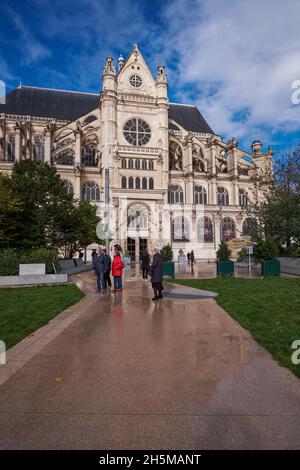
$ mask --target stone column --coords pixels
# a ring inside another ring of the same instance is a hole
[[[75,198],[81,200],[81,174],[80,167],[76,166],[75,169],[75,179],[74,196]]]
[[[235,180],[233,181],[232,192],[233,199],[232,204],[235,205],[239,205],[239,188],[238,181]]]
[[[74,133],[75,135],[75,166],[81,165],[81,140],[82,132],[80,129],[76,129]]]
[[[45,163],[51,164],[51,133],[50,129],[46,129],[45,134]]]
[[[21,131],[19,127],[15,127],[14,129],[15,133],[15,161],[18,162],[21,160]]]
[[[221,224],[221,220],[220,215],[216,213],[213,217],[214,227],[214,231],[215,245],[216,249],[219,245],[221,241],[221,236],[220,232],[221,228],[220,226]]]
[[[208,192],[209,192],[208,196],[208,200],[209,204],[214,205],[218,204],[217,203],[217,182],[215,178],[213,178],[213,179],[209,181],[208,188]]]

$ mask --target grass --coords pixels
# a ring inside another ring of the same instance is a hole
[[[203,280],[199,279],[183,280],[178,279],[174,282],[184,285],[201,289],[214,291],[219,294],[216,300],[221,307],[244,327],[249,330],[254,338],[272,354],[273,358],[277,360],[279,364],[290,369],[296,376],[300,377],[300,365],[292,365],[291,356],[294,351],[291,347],[293,341],[300,338],[300,279],[280,278],[250,279],[224,278]]]
[[[68,285],[40,286],[16,288],[0,288],[0,340],[4,341],[7,349],[11,347],[36,330],[47,323],[64,310],[80,300],[85,294],[72,284],[66,284]]]

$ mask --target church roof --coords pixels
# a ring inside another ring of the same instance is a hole
[[[95,93],[89,93],[42,88],[23,86],[15,89],[6,95],[6,104],[0,104],[0,113],[49,118],[54,118],[61,120],[72,121],[84,115],[98,107],[99,99],[99,94]],[[196,106],[170,103],[169,108],[169,118],[175,121],[188,131],[204,133],[214,133],[199,111]]]

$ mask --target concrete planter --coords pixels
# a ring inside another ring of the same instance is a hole
[[[9,286],[31,285],[52,284],[57,284],[64,283],[68,282],[68,274],[57,274],[37,275],[33,275],[10,276],[0,276],[0,287]]]
[[[233,276],[234,274],[234,262],[230,260],[226,261],[217,261],[217,276]]]
[[[179,255],[178,258],[178,263],[181,264],[182,264],[186,263],[186,256],[184,255]]]
[[[164,276],[168,276],[174,278],[175,276],[175,266],[174,262],[163,262],[163,274]]]
[[[280,261],[278,260],[263,260],[261,263],[262,272],[262,276],[280,276]]]
[[[129,256],[124,256],[123,259],[124,265],[126,266],[131,264],[131,257]]]

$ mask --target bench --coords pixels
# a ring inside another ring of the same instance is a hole
[[[61,273],[74,274],[75,274],[87,271],[93,269],[93,263],[85,264],[82,259],[78,258],[77,259],[61,260],[58,261],[59,270]]]

